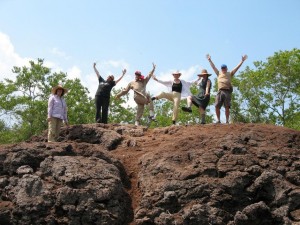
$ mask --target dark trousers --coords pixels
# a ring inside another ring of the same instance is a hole
[[[107,124],[108,120],[108,112],[110,97],[105,97],[96,95],[95,97],[96,113],[96,122],[101,123]]]

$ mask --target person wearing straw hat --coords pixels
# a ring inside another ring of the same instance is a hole
[[[68,91],[68,90],[60,85],[56,85],[58,86],[53,87],[51,93],[52,91],[52,95],[49,97],[48,104],[48,115],[47,119],[48,123],[48,142],[53,142],[57,141],[62,123],[63,122],[68,126],[67,110],[67,106],[65,101],[63,97]]]
[[[154,80],[168,87],[169,91],[170,92],[162,92],[158,95],[152,98],[152,100],[158,100],[164,98],[173,102],[173,107],[172,124],[175,125],[178,117],[179,106],[181,98],[181,97],[185,98],[191,95],[190,88],[190,86],[195,82],[189,82],[179,79],[181,75],[181,73],[177,71],[177,72],[172,73],[174,79],[169,81],[162,81],[158,79],[154,76],[153,77]]]
[[[144,106],[147,105],[149,106],[149,112],[150,114],[148,118],[151,120],[155,121],[154,112],[154,108],[153,103],[149,94],[150,93],[146,93],[146,86],[150,79],[152,77],[156,67],[156,66],[153,62],[153,67],[148,76],[144,77],[140,71],[136,71],[135,74],[135,80],[130,82],[125,89],[116,95],[116,99],[117,99],[126,94],[132,89],[134,92],[134,101],[136,102],[137,106],[137,111],[135,119],[135,125],[140,125],[140,121],[144,111]]]
[[[96,122],[98,123],[102,123],[107,124],[108,120],[108,112],[110,100],[110,94],[113,87],[122,79],[126,72],[126,69],[122,70],[122,75],[115,81],[113,75],[109,75],[106,80],[103,79],[96,67],[96,63],[94,63],[93,66],[95,72],[97,76],[99,83],[97,91],[95,95],[96,115]]]
[[[221,65],[221,71],[218,70],[215,66],[211,59],[211,55],[207,54],[207,58],[211,66],[218,77],[218,92],[216,97],[215,106],[217,119],[217,123],[221,123],[220,120],[220,109],[224,104],[225,109],[226,123],[229,123],[229,119],[231,102],[231,94],[233,90],[232,83],[231,85],[231,80],[234,75],[248,57],[247,55],[242,56],[241,62],[235,67],[232,71],[228,72],[227,66],[224,64]]]
[[[205,110],[207,106],[209,103],[210,99],[211,81],[208,77],[212,75],[208,73],[206,69],[203,69],[200,74],[196,75],[199,77],[197,84],[198,82],[198,93],[197,95],[189,96],[187,98],[187,103],[188,107],[182,107],[182,110],[186,112],[192,112],[192,111],[191,107],[192,103],[199,108],[199,112],[201,117],[201,124],[205,124]]]

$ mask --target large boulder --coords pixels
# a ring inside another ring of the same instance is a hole
[[[300,223],[300,132],[289,129],[269,125],[253,124],[173,126],[149,130],[145,127],[131,125],[109,124],[89,124],[72,126],[63,128],[58,143],[47,143],[46,132],[40,136],[19,144],[0,146],[0,224],[78,224],[167,225],[256,225],[295,225]]]

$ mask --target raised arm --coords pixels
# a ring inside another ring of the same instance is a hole
[[[231,72],[231,76],[233,76],[241,66],[243,63],[248,57],[249,56],[245,55],[243,57],[242,55],[242,60],[241,61]]]
[[[215,66],[211,59],[211,57],[208,53],[206,56],[212,68],[218,77],[219,74],[219,71]]]
[[[99,80],[100,74],[96,67],[96,62],[94,62],[93,67],[96,74]]]
[[[145,79],[147,83],[153,75],[156,68],[156,65],[153,63],[152,62],[153,67],[151,71],[149,73],[147,77]]]
[[[126,72],[126,69],[125,69],[123,70],[122,71],[122,75],[115,81],[116,85],[124,76]]]

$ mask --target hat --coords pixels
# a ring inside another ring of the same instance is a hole
[[[142,76],[142,73],[139,71],[137,71],[136,70],[135,75]]]
[[[68,91],[69,90],[63,87],[61,86],[63,85],[58,85],[54,87],[53,87],[51,92],[53,93],[51,94],[55,94],[58,89],[62,89],[63,90],[63,94],[62,95],[67,93]]]
[[[196,76],[202,76],[206,75],[210,76],[212,75],[208,73],[206,69],[202,69],[201,73]]]
[[[227,68],[227,65],[223,64],[221,66],[221,70],[223,68]]]
[[[180,75],[181,77],[181,73],[178,71],[174,72],[173,71],[172,75]]]

